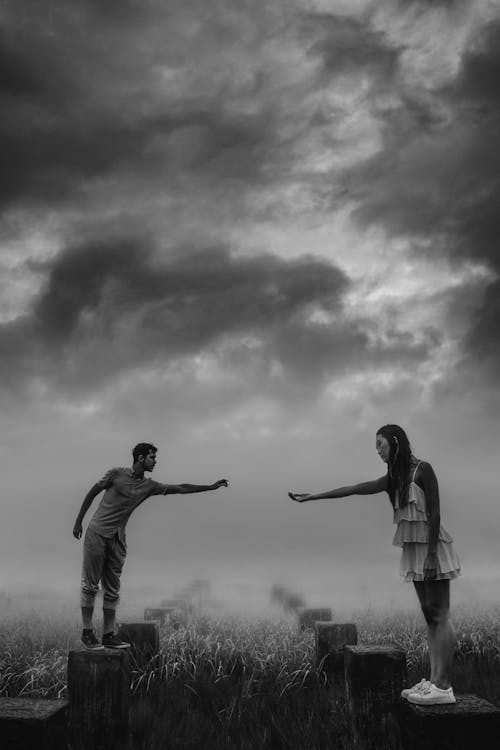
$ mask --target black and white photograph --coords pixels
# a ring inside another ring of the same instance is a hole
[[[500,0],[0,0],[0,390],[2,491],[0,506],[0,745],[3,750],[471,750],[497,748],[500,725],[500,500],[500,9]]]

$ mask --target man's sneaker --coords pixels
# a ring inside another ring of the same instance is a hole
[[[118,636],[113,633],[109,634],[103,635],[102,642],[102,646],[106,648],[123,649],[130,647],[130,643],[121,640]]]
[[[93,631],[84,632],[84,631],[81,636],[81,642],[85,647],[86,649],[91,650],[103,650],[104,646],[100,644]]]
[[[454,704],[456,701],[451,685],[448,689],[440,689],[434,683],[430,683],[419,692],[411,693],[406,699],[411,703],[421,705]]]
[[[423,677],[420,681],[413,686],[409,688],[403,689],[401,692],[401,697],[406,700],[411,693],[418,693],[422,691],[430,682],[430,681]]]

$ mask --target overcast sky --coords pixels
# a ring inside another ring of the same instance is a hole
[[[500,597],[498,465],[500,272],[500,4],[489,0],[111,0],[5,1],[0,5],[0,240],[0,392],[2,416],[1,585],[79,586],[82,545],[70,533],[85,492],[109,467],[130,465],[132,445],[148,440],[160,447],[154,477],[160,481],[206,483],[227,476],[231,488],[208,494],[152,498],[130,519],[124,587],[156,582],[167,587],[200,574],[244,583],[285,581],[303,590],[352,585],[364,598],[379,589],[405,602],[412,593],[398,580],[399,550],[392,546],[392,515],[387,495],[295,505],[286,491],[319,491],[380,476],[385,470],[374,450],[376,427],[391,421],[406,428],[416,455],[432,462],[440,482],[443,524],[453,536],[464,567],[456,592],[469,592],[472,582],[491,581]]]

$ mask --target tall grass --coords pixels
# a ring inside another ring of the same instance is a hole
[[[295,619],[250,621],[236,618],[219,620],[202,616],[185,628],[172,630],[165,626],[160,632],[161,652],[145,666],[133,665],[132,680],[131,747],[135,750],[153,750],[157,748],[258,749],[274,748],[347,749],[351,747],[349,728],[342,700],[334,701],[323,676],[315,666],[314,637],[311,631],[300,633]],[[18,619],[12,617],[0,619],[0,696],[66,697],[67,652],[77,641],[80,627],[76,618],[53,616],[40,617],[31,612]],[[454,687],[457,692],[474,692],[500,705],[500,611],[492,610],[479,613],[455,611],[457,641]],[[360,643],[394,643],[406,651],[409,681],[415,681],[428,672],[425,630],[419,617],[411,614],[383,614],[366,610],[349,614],[348,620],[357,624]]]
[[[288,747],[326,747],[337,730],[333,719],[325,677],[314,668],[313,634],[300,635],[291,623],[258,622],[253,624],[236,620],[213,621],[201,620],[186,629],[164,634],[161,654],[145,668],[134,673],[133,690],[141,709],[140,718],[132,728],[136,747],[145,748],[164,747],[167,740],[171,747],[243,748]],[[153,716],[159,716],[153,736],[147,739],[140,726],[147,711]]]

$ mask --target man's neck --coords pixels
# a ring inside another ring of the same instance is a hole
[[[132,467],[132,470],[134,478],[138,478],[142,479],[144,476],[144,467],[142,463],[140,462],[135,462]]]

